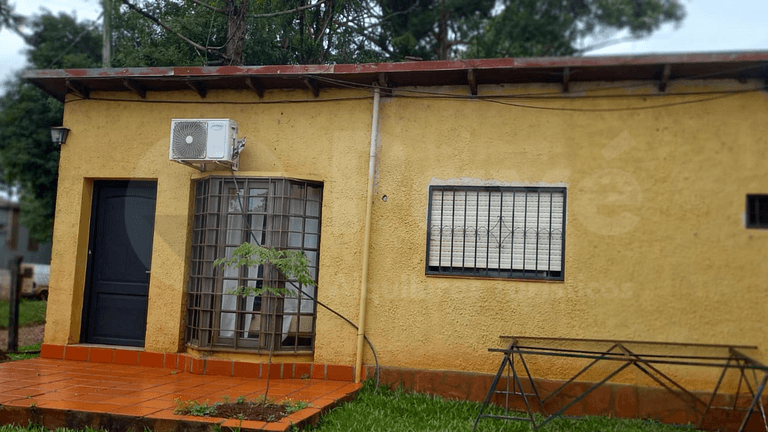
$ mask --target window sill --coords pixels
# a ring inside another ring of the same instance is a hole
[[[208,353],[227,353],[238,354],[261,355],[267,356],[271,353],[267,349],[237,348],[239,349],[224,347],[200,347],[193,344],[184,344],[188,348],[200,352],[201,354]],[[296,351],[275,351],[271,354],[274,356],[314,356],[314,350],[298,350]]]
[[[448,274],[443,274],[425,273],[425,277],[436,278],[441,278],[469,280],[475,280],[510,281],[521,282],[544,283],[562,284],[566,281],[563,279],[538,279],[530,278],[508,277],[493,277],[489,276]]]

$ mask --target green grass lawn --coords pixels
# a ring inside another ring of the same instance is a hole
[[[46,309],[47,302],[41,300],[23,299],[20,301],[19,312],[19,326],[23,326],[36,323],[41,323],[45,321]],[[8,301],[1,300],[0,303],[0,329],[8,328],[9,324],[9,314],[10,310]]]
[[[383,432],[388,431],[438,432],[449,431],[471,431],[480,408],[480,403],[461,401],[448,401],[438,397],[422,394],[405,392],[401,389],[393,391],[381,386],[375,393],[372,381],[367,381],[354,401],[343,405],[328,413],[312,431],[316,432],[367,431]],[[591,417],[584,419],[557,419],[545,426],[542,430],[546,432],[667,432],[694,431],[693,428],[668,425],[642,420],[626,420],[603,417]],[[531,431],[531,426],[529,422],[482,419],[477,428],[477,432],[516,431]],[[493,414],[505,414],[502,408],[492,407]]]
[[[18,351],[22,353],[27,352],[36,352],[32,354],[7,354],[14,361],[18,360],[22,360],[34,358],[39,357],[39,352],[41,348],[41,344],[37,344],[33,345],[26,346],[18,348]]]

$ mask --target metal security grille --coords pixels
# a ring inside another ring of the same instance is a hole
[[[316,305],[309,297],[316,298],[315,287],[294,285],[275,269],[270,266],[260,266],[235,268],[213,267],[213,260],[223,257],[231,257],[233,249],[246,241],[267,247],[302,250],[308,258],[312,278],[317,281],[320,238],[320,224],[322,197],[322,184],[281,178],[237,178],[237,187],[231,178],[212,177],[197,181],[194,214],[191,267],[188,300],[186,341],[188,345],[207,349],[264,351],[273,346],[275,351],[298,352],[311,352],[314,346]],[[270,294],[242,296],[229,294],[239,286],[261,287],[265,286],[284,287],[297,292],[296,296],[275,296]],[[299,294],[295,287],[299,286],[308,296]]]
[[[566,188],[431,186],[430,192],[427,245],[427,274],[489,277],[563,280]]]

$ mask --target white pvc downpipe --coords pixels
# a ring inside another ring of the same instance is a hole
[[[374,190],[377,139],[378,135],[379,117],[380,89],[375,85],[374,92],[372,122],[371,131],[369,161],[368,186],[366,207],[364,241],[363,246],[361,285],[357,342],[355,370],[355,383],[361,382],[364,341],[368,282],[369,256],[371,229],[372,209]]]

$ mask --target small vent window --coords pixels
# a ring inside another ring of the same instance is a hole
[[[768,229],[768,194],[752,194],[747,195],[746,214],[746,227],[751,228]]]

